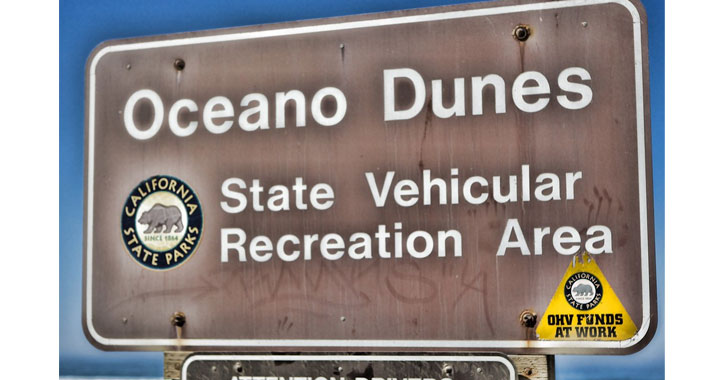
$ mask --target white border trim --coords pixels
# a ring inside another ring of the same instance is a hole
[[[644,338],[650,326],[649,241],[648,230],[646,161],[644,113],[641,20],[636,7],[627,0],[569,0],[550,2],[458,11],[321,25],[236,33],[212,36],[194,37],[171,40],[132,43],[104,47],[93,57],[89,69],[88,167],[87,184],[86,276],[85,321],[89,333],[100,345],[121,347],[146,346],[245,347],[350,347],[381,348],[390,347],[423,348],[486,348],[490,349],[521,348],[550,348],[573,349],[578,348],[619,349],[631,347]],[[263,339],[117,339],[103,337],[96,331],[92,323],[93,213],[93,204],[95,121],[95,69],[100,59],[105,55],[112,52],[250,39],[254,39],[404,24],[457,19],[511,13],[546,10],[604,4],[622,4],[630,13],[633,20],[633,32],[635,76],[640,225],[642,276],[642,308],[643,320],[636,335],[625,341],[549,341],[515,340],[506,341],[490,340],[356,340],[302,339],[281,340]]]
[[[288,361],[292,359],[300,361],[331,361],[335,362],[346,361],[383,361],[398,362],[402,361],[413,362],[495,362],[504,364],[509,371],[509,380],[515,380],[518,375],[511,361],[505,357],[497,355],[483,356],[417,356],[411,355],[397,356],[393,355],[381,356],[376,356],[365,355],[361,356],[349,355],[217,355],[193,354],[184,361],[181,371],[181,380],[187,380],[187,374],[188,368],[194,361],[240,361],[244,360],[253,361]]]

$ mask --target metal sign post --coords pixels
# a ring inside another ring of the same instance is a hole
[[[84,290],[84,329],[90,342],[106,350],[413,352],[501,351],[510,354],[627,354],[643,348],[654,333],[656,322],[646,19],[640,3],[625,0],[494,2],[113,41],[100,45],[88,59]]]

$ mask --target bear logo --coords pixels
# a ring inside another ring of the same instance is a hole
[[[588,296],[593,294],[593,290],[591,286],[587,284],[583,283],[578,284],[580,285],[575,286],[572,290],[572,292],[577,293],[577,295]]]
[[[178,207],[173,205],[167,206],[156,202],[151,208],[143,213],[138,221],[140,223],[148,226],[143,233],[163,233],[178,232],[184,229],[181,212]]]

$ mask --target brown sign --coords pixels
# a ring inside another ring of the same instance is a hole
[[[443,380],[515,380],[517,376],[514,364],[509,358],[503,355],[450,356],[396,355],[273,355],[227,354],[194,354],[186,358],[181,368],[181,380],[218,379],[252,380],[256,378],[268,380],[283,380],[293,378],[299,380],[375,380],[398,379]]]
[[[88,339],[103,349],[166,349],[179,346],[196,349],[381,351],[492,350],[521,353],[630,353],[649,342],[656,324],[646,24],[642,5],[623,1],[487,3],[117,41],[100,45],[89,58],[87,69],[87,115],[84,325]],[[597,275],[577,272],[573,263],[596,260]]]

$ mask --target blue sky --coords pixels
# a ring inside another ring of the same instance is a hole
[[[161,376],[162,353],[101,352],[88,343],[82,333],[81,322],[84,102],[84,71],[86,58],[95,46],[105,40],[150,35],[366,13],[460,3],[467,1],[428,0],[422,1],[405,0],[331,1],[327,0],[299,1],[276,0],[258,1],[235,1],[213,0],[196,2],[160,0],[150,1],[137,0],[121,1],[60,1],[60,168],[60,238],[59,345],[61,374],[87,374],[110,375],[122,373]],[[664,3],[660,1],[644,1],[648,19],[655,216],[655,239],[657,262],[659,325],[654,339],[642,352],[627,356],[556,356],[557,379],[581,378],[585,372],[588,379],[611,378],[626,378],[637,372],[637,378],[664,378],[664,232]],[[135,364],[131,371],[117,372],[130,361]]]

